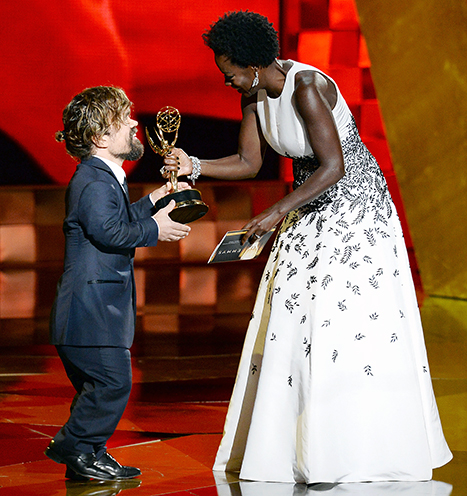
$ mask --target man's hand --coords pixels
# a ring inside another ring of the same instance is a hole
[[[159,210],[152,218],[157,222],[159,229],[158,241],[178,241],[186,237],[192,229],[189,226],[175,222],[169,217],[169,213],[173,210],[176,204],[174,200],[171,200],[167,206]]]
[[[164,186],[154,190],[150,193],[150,197],[153,204],[154,204],[160,199],[173,191],[172,184],[169,180]],[[188,189],[191,189],[190,185],[185,182],[178,182],[178,190],[180,191]]]

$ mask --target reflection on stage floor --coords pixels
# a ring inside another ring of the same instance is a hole
[[[133,352],[134,384],[130,402],[116,432],[109,442],[109,449],[121,463],[139,466],[143,472],[140,480],[110,483],[91,482],[85,483],[65,481],[63,465],[54,464],[43,455],[43,450],[66,418],[73,393],[54,349],[43,342],[45,323],[41,319],[18,319],[15,323],[2,320],[0,363],[0,494],[17,495],[115,495],[120,493],[145,495],[250,496],[281,496],[325,494],[374,495],[391,494],[443,496],[467,494],[467,408],[466,341],[467,303],[435,298],[425,298],[422,311],[435,391],[447,440],[454,453],[454,460],[444,467],[434,470],[434,482],[418,483],[318,485],[313,486],[249,483],[230,478],[214,478],[211,468],[221,434],[228,401],[233,385],[248,314],[217,315],[206,313],[175,317],[164,315],[156,317],[163,322],[177,321],[177,332],[156,333],[143,327],[144,316],[139,315],[139,327]]]

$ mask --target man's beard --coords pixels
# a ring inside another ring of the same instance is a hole
[[[116,155],[117,158],[129,161],[135,161],[142,157],[144,153],[144,145],[137,138],[135,139],[131,136],[129,144],[131,149],[127,152]]]

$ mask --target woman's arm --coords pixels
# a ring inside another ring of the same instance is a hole
[[[256,112],[256,101],[250,97],[250,99],[242,98],[242,118],[238,142],[238,149],[237,154],[218,159],[208,160],[201,159],[200,163],[202,175],[219,179],[234,180],[245,179],[255,177],[261,167],[266,147],[266,143],[259,128]],[[179,166],[178,173],[179,176],[191,174],[193,165],[185,152],[179,148],[174,148],[171,153],[164,159],[164,166],[167,171],[176,170]],[[164,178],[168,175],[166,171]]]
[[[310,144],[320,165],[314,174],[297,189],[251,220],[245,227],[248,231],[244,238],[244,241],[254,234],[262,235],[272,228],[289,212],[314,200],[342,178],[345,173],[343,155],[339,137],[332,113],[331,105],[335,104],[337,94],[334,84],[316,71],[306,71],[297,74],[294,96],[296,107],[305,124]]]

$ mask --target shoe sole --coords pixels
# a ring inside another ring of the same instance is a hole
[[[67,466],[66,472],[65,474],[65,478],[74,481],[87,481],[90,479],[87,477],[85,477],[75,473],[71,468]]]

